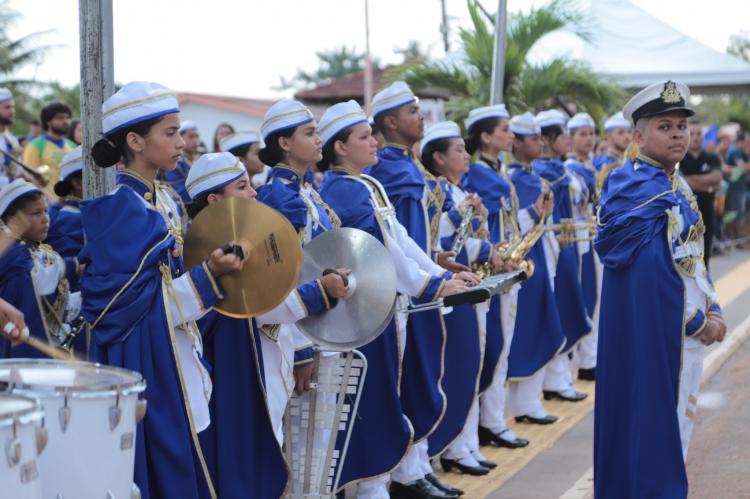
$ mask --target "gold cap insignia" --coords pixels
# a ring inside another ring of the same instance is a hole
[[[682,102],[682,97],[677,87],[675,82],[671,81],[667,81],[664,86],[664,90],[661,94],[661,100],[666,104],[676,104]]]

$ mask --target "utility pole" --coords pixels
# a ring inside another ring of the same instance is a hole
[[[112,0],[79,0],[79,22],[81,65],[81,112],[83,156],[84,166],[83,172],[84,198],[90,199],[107,194],[115,185],[115,173],[113,168],[101,168],[95,165],[90,152],[95,142],[102,138],[101,109],[103,101],[114,93],[113,19]]]
[[[368,0],[364,0],[365,12],[365,30],[366,40],[365,57],[364,80],[364,111],[369,116],[371,112],[371,104],[373,93],[373,75],[372,60],[370,50],[369,8],[369,4]]]
[[[446,54],[450,52],[449,33],[448,21],[446,5],[446,0],[440,0],[441,4],[441,8],[442,22],[440,29],[443,38],[444,50]]]
[[[507,0],[499,0],[495,21],[495,42],[493,60],[493,67],[491,87],[491,105],[503,103],[503,95],[505,60],[506,44],[507,4]]]

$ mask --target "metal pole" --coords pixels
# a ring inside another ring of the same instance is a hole
[[[450,52],[449,33],[448,19],[447,15],[446,2],[445,0],[441,0],[441,13],[442,23],[440,29],[443,40],[444,47],[444,51],[446,54]]]
[[[115,185],[115,173],[113,168],[100,168],[94,164],[90,152],[95,142],[102,137],[101,116],[101,106],[104,100],[114,93],[113,21],[112,0],[79,0],[79,23],[81,62],[81,111],[83,158],[84,162],[83,179],[85,200],[107,194]]]
[[[369,116],[371,109],[371,103],[373,92],[373,82],[372,61],[370,51],[370,41],[369,18],[369,4],[368,0],[365,0],[365,25],[366,45],[365,58],[364,81],[364,111]]]
[[[505,54],[506,50],[505,43],[506,36],[507,0],[499,0],[495,21],[495,42],[493,60],[493,66],[491,90],[491,105],[503,103],[503,95],[505,60]]]

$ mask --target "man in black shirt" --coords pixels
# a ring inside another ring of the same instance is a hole
[[[714,208],[715,203],[714,194],[721,186],[722,182],[721,159],[715,155],[704,151],[702,147],[702,130],[700,124],[696,123],[689,124],[690,132],[690,145],[686,155],[679,165],[679,170],[684,177],[696,196],[699,209],[702,215],[706,230],[704,236],[704,257],[707,269],[711,253],[715,219]]]

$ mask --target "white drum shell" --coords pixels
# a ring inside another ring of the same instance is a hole
[[[104,390],[69,389],[52,386],[48,388],[41,386],[46,375],[44,364],[39,367],[40,373],[33,372],[34,386],[16,384],[11,389],[14,394],[38,397],[45,409],[45,424],[49,437],[47,447],[39,459],[42,495],[43,499],[99,499],[111,497],[129,499],[133,490],[136,427],[138,394],[146,388],[138,373],[78,362],[105,371],[127,372],[137,382]],[[116,418],[118,412],[120,421],[110,423],[111,415]],[[34,369],[34,363],[22,370]],[[0,374],[4,365],[0,361]],[[67,426],[64,420],[67,412]]]
[[[42,493],[38,457],[36,432],[42,423],[44,414],[38,402],[8,394],[1,394],[0,399],[0,496],[15,499],[42,499]],[[11,464],[8,459],[8,447],[14,440],[20,447],[20,461],[16,464]],[[17,406],[23,406],[27,409],[12,415],[6,412],[10,405]]]

